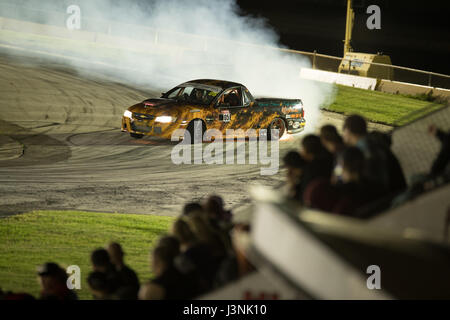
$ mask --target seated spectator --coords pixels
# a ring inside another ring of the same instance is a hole
[[[114,266],[111,262],[110,257],[107,250],[103,248],[100,248],[93,251],[91,255],[91,261],[92,267],[94,272],[101,272],[105,274],[108,281],[108,288],[112,291],[108,293],[111,294],[118,290],[121,284],[118,274]]]
[[[173,225],[172,230],[173,235],[179,240],[181,253],[176,258],[174,262],[175,266],[183,275],[188,275],[197,281],[198,292],[204,293],[212,288],[213,283],[217,269],[217,255],[215,255],[210,245],[202,242],[192,229],[189,223],[184,219],[177,219]]]
[[[194,278],[186,276],[176,269],[174,265],[174,260],[179,252],[179,242],[173,237],[165,237],[160,240],[159,245],[153,250],[152,257],[152,271],[155,277],[149,282],[141,286],[139,293],[139,299],[144,300],[156,300],[191,299],[197,296],[198,292]]]
[[[114,266],[117,273],[117,277],[120,284],[120,298],[133,300],[137,299],[137,295],[139,290],[139,281],[137,276],[135,272],[124,263],[124,253],[122,249],[121,245],[115,242],[111,242],[108,246],[107,250],[109,254],[111,261]]]
[[[333,205],[331,211],[335,213],[346,215],[355,215],[357,209],[375,199],[374,189],[371,186],[370,182],[366,181],[363,174],[365,159],[361,150],[356,147],[348,147],[343,151],[338,159],[338,165],[335,171],[336,179],[333,179],[338,182],[334,185],[334,192],[336,196],[336,201]]]
[[[304,204],[310,207],[329,212],[346,215],[354,215],[357,209],[371,201],[373,198],[373,193],[369,183],[365,182],[363,176],[364,160],[364,156],[358,148],[354,147],[350,147],[343,150],[338,158],[338,163],[334,172],[335,178],[330,180],[335,181],[333,184],[328,180],[324,178],[317,179],[310,183],[304,194]]]
[[[204,204],[203,207],[209,218],[211,222],[212,221],[223,222],[224,224],[231,223],[232,217],[232,212],[228,210],[225,210],[223,200],[220,196],[214,195],[210,195],[207,199]]]
[[[347,145],[357,147],[363,152],[365,159],[364,175],[367,180],[373,184],[378,186],[378,197],[388,193],[397,192],[406,186],[406,184],[403,173],[397,159],[390,150],[386,139],[377,139],[381,135],[374,135],[370,136],[367,131],[367,125],[365,119],[358,115],[354,115],[347,117],[344,123],[343,134],[344,141]]]
[[[333,125],[323,125],[320,131],[320,139],[322,144],[327,150],[329,152],[333,155],[335,159],[345,147],[345,145],[342,137],[337,131],[336,127]]]
[[[95,300],[114,300],[118,298],[112,294],[112,290],[106,274],[98,271],[94,271],[89,274],[87,281],[91,292]]]
[[[330,153],[322,146],[320,139],[317,135],[309,134],[302,141],[302,147],[300,151],[301,156],[306,162],[303,172],[302,178],[299,187],[299,195],[301,200],[303,197],[303,193],[309,184],[314,180],[318,178],[323,178],[330,179],[333,168],[333,159]]]
[[[157,245],[158,246],[164,246],[168,248],[173,259],[172,260],[180,253],[180,244],[179,240],[175,237],[170,235],[166,235],[161,237],[160,238]]]
[[[284,165],[287,169],[286,184],[286,195],[288,199],[300,200],[299,189],[304,169],[306,163],[299,153],[295,151],[290,151],[285,155],[283,159]]]
[[[190,202],[186,204],[185,204],[182,211],[182,215],[188,216],[189,215],[192,213],[199,212],[203,212],[203,208],[201,204],[198,202]]]
[[[367,134],[367,138],[370,144],[375,145],[379,148],[382,149],[386,156],[388,166],[388,170],[389,182],[388,188],[391,193],[397,193],[403,190],[407,187],[406,180],[403,171],[399,162],[397,158],[391,150],[392,140],[390,135],[377,131],[373,131]]]
[[[52,262],[50,262],[38,267],[39,284],[41,288],[40,299],[43,300],[77,300],[77,294],[72,290],[68,289],[67,285],[67,281],[68,277],[66,271],[57,264]]]
[[[233,227],[232,218],[232,212],[229,210],[225,210],[223,200],[220,196],[215,195],[211,195],[206,200],[203,205],[204,211],[206,215],[206,220],[211,227],[214,233],[213,237],[217,238],[221,241],[222,245],[221,246],[228,252],[231,248],[231,242],[230,231]]]

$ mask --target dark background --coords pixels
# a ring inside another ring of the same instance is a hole
[[[390,56],[393,64],[446,74],[450,74],[450,1],[427,0],[423,1],[369,0],[354,0],[355,23],[353,31],[352,46],[354,51],[372,53],[382,52]],[[269,1],[237,0],[244,13],[262,17],[266,19],[268,25],[272,26],[280,36],[281,43],[293,49],[311,51],[337,56],[343,56],[343,40],[345,36],[346,8],[347,0],[300,0],[296,1],[278,0]],[[379,5],[381,10],[381,30],[369,30],[366,26],[366,21],[369,16],[366,12],[367,7],[372,4]]]

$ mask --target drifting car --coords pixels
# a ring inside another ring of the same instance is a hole
[[[176,129],[186,129],[193,142],[194,132],[194,123],[201,121],[202,136],[207,129],[217,129],[225,136],[227,129],[241,129],[250,133],[253,128],[258,135],[261,129],[266,129],[267,136],[271,140],[271,129],[279,129],[279,138],[285,133],[297,133],[304,129],[305,124],[303,103],[301,99],[285,99],[267,98],[255,99],[246,87],[238,83],[220,80],[201,79],[185,82],[162,94],[161,98],[150,98],[128,108],[123,114],[121,130],[130,133],[131,137],[138,139],[145,135],[171,139]]]

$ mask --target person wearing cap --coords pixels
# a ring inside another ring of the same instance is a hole
[[[57,264],[52,262],[48,262],[38,267],[37,272],[39,283],[41,288],[40,297],[41,300],[77,300],[77,296],[74,290],[70,290],[67,286],[67,281],[68,277],[66,271]]]

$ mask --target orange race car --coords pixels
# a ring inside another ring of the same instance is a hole
[[[300,132],[305,127],[304,110],[301,99],[285,99],[267,98],[255,99],[246,87],[239,83],[217,80],[200,79],[183,83],[163,94],[159,99],[153,98],[145,100],[128,108],[123,114],[121,131],[128,132],[135,138],[141,138],[145,135],[154,136],[171,139],[176,129],[187,129],[182,132],[188,131],[192,140],[194,136],[194,120],[201,120],[202,134],[208,129],[217,129],[225,136],[227,129],[241,129],[247,132],[252,129],[258,132],[262,129],[268,129],[267,134],[270,139],[270,129],[278,129],[280,138],[285,132],[292,133]]]

